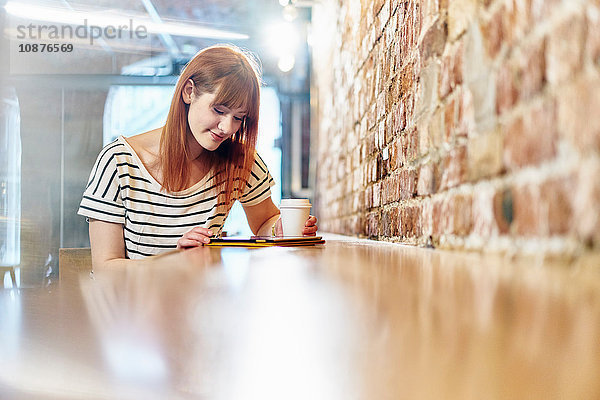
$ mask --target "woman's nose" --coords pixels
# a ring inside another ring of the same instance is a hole
[[[229,116],[225,116],[221,118],[219,122],[218,127],[221,131],[222,132],[226,134],[231,134],[235,132],[232,132],[234,123],[233,122],[233,117]]]

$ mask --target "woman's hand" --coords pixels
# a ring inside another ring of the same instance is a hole
[[[310,215],[306,222],[302,232],[303,236],[315,236],[318,229],[317,224],[317,217]],[[282,221],[280,217],[276,223],[274,227],[274,233],[276,237],[282,237],[283,235]]]
[[[210,242],[210,238],[213,234],[211,230],[201,227],[194,227],[189,231],[184,234],[177,242],[177,248],[182,249],[200,246],[206,244]]]
[[[305,226],[303,230],[303,235],[306,236],[316,236],[316,233],[318,229],[317,224],[317,218],[314,216],[310,215],[305,224]]]

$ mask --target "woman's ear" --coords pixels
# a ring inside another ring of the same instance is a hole
[[[186,104],[190,104],[192,99],[192,95],[194,90],[194,84],[192,80],[188,78],[188,80],[184,86],[182,93],[182,99]]]

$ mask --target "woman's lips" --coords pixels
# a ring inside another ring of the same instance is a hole
[[[211,131],[210,130],[213,140],[220,142],[224,140],[226,138],[215,133]]]

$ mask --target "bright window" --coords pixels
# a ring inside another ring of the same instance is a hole
[[[21,152],[19,103],[14,88],[2,88],[0,104],[0,266],[16,266],[20,264],[20,242],[21,192]]]

